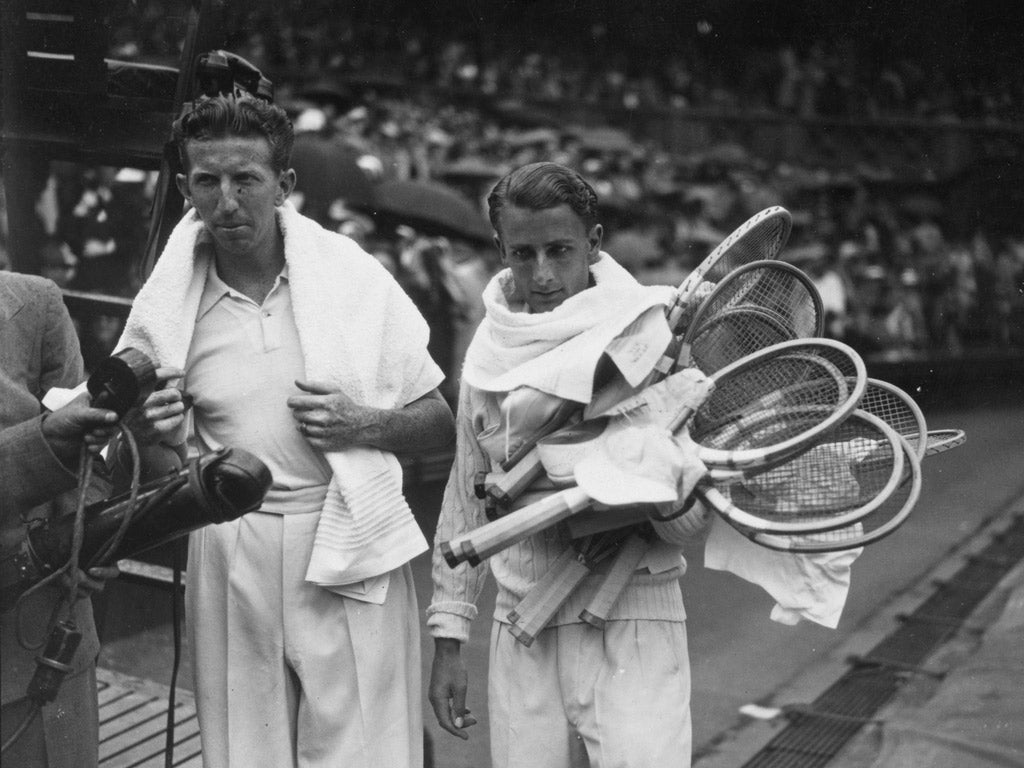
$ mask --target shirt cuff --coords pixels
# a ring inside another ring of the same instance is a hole
[[[478,610],[473,604],[454,601],[435,603],[427,608],[427,625],[431,636],[435,638],[450,638],[463,643],[468,642],[471,623],[476,618]]]

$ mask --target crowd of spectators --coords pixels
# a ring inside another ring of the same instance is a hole
[[[812,45],[803,55],[786,46],[772,54],[776,67],[750,56],[751,71],[718,71],[691,53],[639,63],[612,56],[599,65],[569,52],[508,47],[486,60],[457,36],[428,45],[416,28],[385,26],[317,12],[312,2],[292,19],[268,10],[265,24],[246,27],[235,50],[274,77],[278,100],[289,109],[299,132],[331,146],[339,166],[324,165],[325,175],[354,167],[373,185],[392,180],[440,181],[466,197],[482,221],[486,192],[507,169],[544,158],[579,168],[594,183],[603,204],[607,249],[644,282],[675,284],[740,222],[765,207],[782,204],[794,214],[794,232],[781,256],[806,270],[818,285],[829,313],[826,333],[870,354],[956,354],[966,348],[1024,346],[1024,229],[991,228],[984,222],[954,226],[939,186],[874,185],[855,174],[763,160],[743,145],[716,145],[683,156],[617,129],[593,126],[533,124],[447,96],[466,89],[492,95],[595,100],[618,108],[664,106],[778,110],[801,115],[915,115],[939,120],[947,108],[964,118],[1018,118],[1022,95],[993,77],[984,95],[963,83],[959,90],[908,61],[886,64],[878,82],[838,77],[841,72],[861,72],[854,48]],[[66,287],[133,296],[140,278],[132,269],[145,242],[148,207],[158,180],[152,172],[55,164],[37,207],[45,230],[44,271]],[[457,365],[481,313],[480,291],[498,266],[493,246],[478,235],[380,216],[367,201],[347,200],[343,194],[314,209],[320,222],[356,238],[394,272],[435,328],[433,354],[450,370]],[[135,39],[115,32],[112,56],[131,59],[174,46],[175,36],[158,14],[147,14]],[[84,332],[86,347],[99,355],[118,330],[115,323],[98,318]],[[297,199],[312,214],[306,178],[300,173]],[[842,81],[846,106],[835,112],[836,96],[828,91]]]
[[[587,102],[630,109],[704,109],[860,119],[911,118],[1015,123],[1024,119],[1024,83],[1019,56],[993,48],[964,55],[962,51],[985,31],[962,27],[945,32],[961,36],[929,57],[914,43],[913,29],[895,32],[848,25],[849,34],[837,23],[815,35],[758,38],[757,29],[770,23],[770,12],[753,4],[740,18],[721,23],[666,3],[661,17],[644,18],[644,6],[631,13],[551,7],[546,14],[511,3],[502,9],[421,8],[407,2],[350,3],[343,9],[331,0],[305,0],[301,3],[261,2],[238,4],[229,11],[230,48],[253,58],[279,80],[305,81],[329,72],[389,86],[423,87],[495,97]],[[114,56],[175,63],[181,23],[163,9],[177,0],[142,0],[115,31]],[[913,23],[913,17],[878,14],[878,23]]]

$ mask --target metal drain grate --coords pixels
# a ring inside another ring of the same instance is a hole
[[[864,656],[852,658],[850,669],[808,706],[787,708],[788,725],[746,763],[741,768],[816,768],[826,765],[863,726],[874,721],[873,715],[891,699],[907,679],[914,674],[942,675],[921,666],[933,652],[963,626],[966,618],[1012,567],[1024,558],[1024,513],[1018,513],[1008,527],[996,535],[982,553],[968,558],[966,564],[950,579],[935,583],[936,589],[913,613],[901,617],[901,625]]]

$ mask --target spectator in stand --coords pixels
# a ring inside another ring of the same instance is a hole
[[[838,255],[831,249],[825,248],[821,256],[810,261],[807,268],[808,274],[821,296],[824,315],[824,335],[837,340],[846,340],[849,308],[848,301],[848,284],[840,269]]]

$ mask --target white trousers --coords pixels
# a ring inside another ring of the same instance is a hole
[[[387,598],[381,606],[346,598],[304,581],[318,513],[281,515],[254,512],[230,523],[208,526],[191,535],[186,588],[186,616],[194,666],[196,698],[205,768],[336,768],[340,766],[421,768],[423,756],[420,649],[418,613],[410,566],[392,571]]]
[[[492,628],[488,696],[491,738],[492,768],[667,768],[689,768],[691,760],[690,674],[685,623],[642,620],[610,621],[604,632],[582,623],[544,629],[529,648],[516,641],[505,624],[495,622]]]

